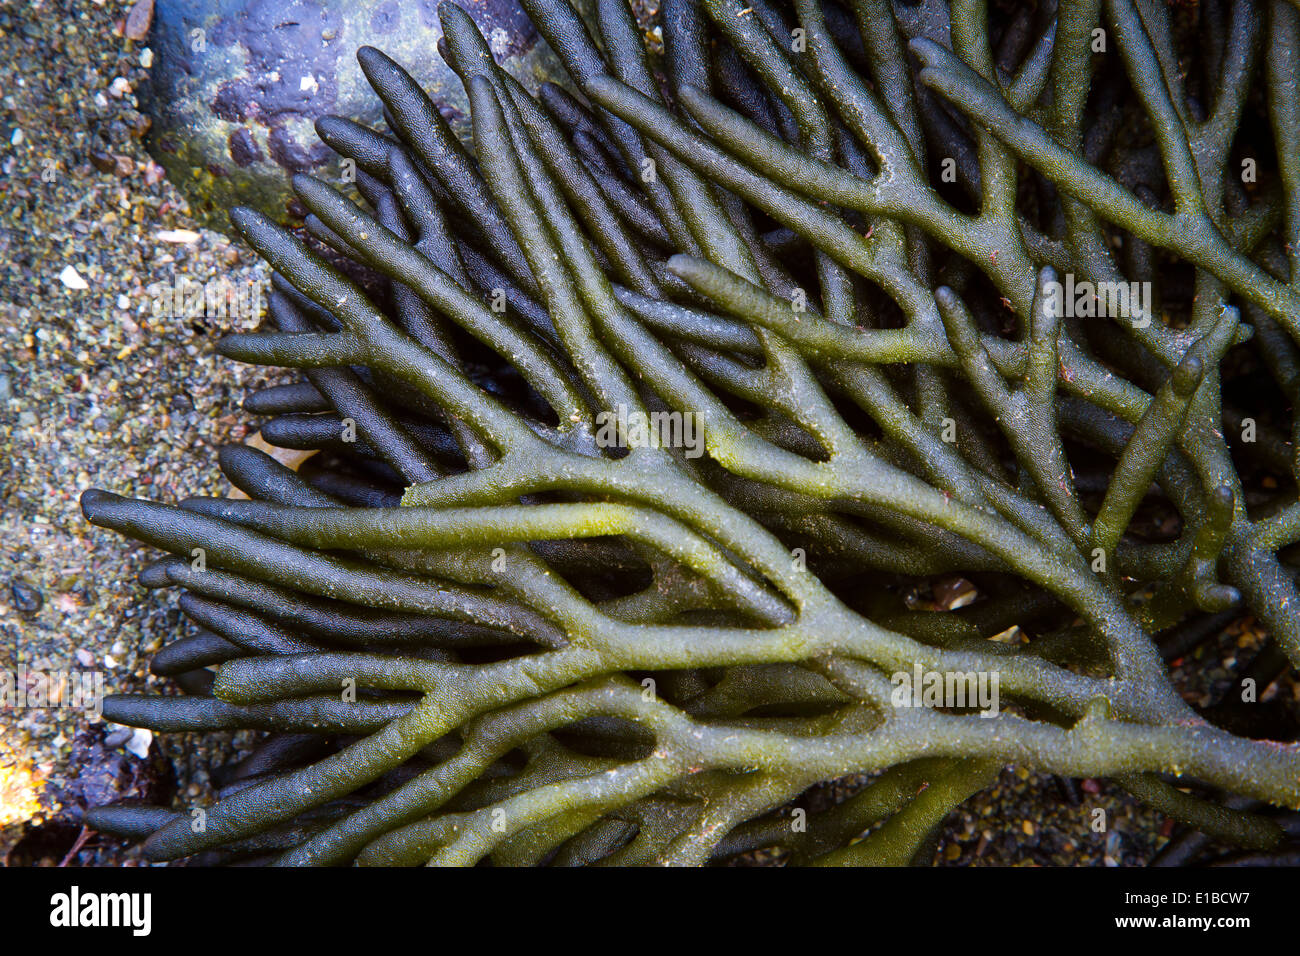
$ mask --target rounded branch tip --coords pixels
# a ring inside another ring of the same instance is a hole
[[[670,257],[666,264],[667,270],[686,280],[690,276],[699,274],[701,261],[697,257],[683,253],[677,253]]]
[[[910,51],[928,68],[935,62],[937,56],[942,55],[943,49],[938,43],[926,37],[917,37],[907,44]]]
[[[256,245],[255,237],[262,237],[266,235],[273,229],[278,229],[266,216],[251,208],[242,206],[238,206],[231,209],[229,216],[232,224],[241,235],[252,244]]]
[[[1230,512],[1235,504],[1235,492],[1231,485],[1225,483],[1219,485],[1213,490],[1210,501],[1211,507],[1220,512]]]
[[[691,84],[683,84],[676,89],[677,99],[690,113],[695,114],[699,108],[707,104],[708,96],[705,91]]]
[[[107,515],[117,502],[127,500],[120,496],[104,490],[95,488],[89,488],[82,492],[79,501],[84,517],[93,524],[101,524],[100,519]]]
[[[166,557],[145,566],[137,575],[137,581],[141,586],[152,589],[169,587],[174,583],[169,573],[169,569],[172,558]],[[188,591],[181,595],[179,604],[184,612],[186,599],[190,596]]]
[[[402,69],[397,63],[380,50],[372,46],[363,45],[356,51],[356,58],[368,80],[372,79],[371,72],[398,69]]]
[[[1238,606],[1242,600],[1242,595],[1237,588],[1219,583],[1196,586],[1194,595],[1197,608],[1205,613],[1219,613]]]
[[[1179,398],[1185,398],[1191,395],[1199,385],[1203,377],[1204,365],[1201,359],[1195,356],[1188,356],[1182,360],[1172,373],[1171,380],[1172,389]]]

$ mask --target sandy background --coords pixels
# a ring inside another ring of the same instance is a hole
[[[0,400],[0,669],[101,670],[108,693],[142,689],[150,655],[181,628],[173,594],[151,594],[133,581],[147,551],[84,522],[77,503],[79,491],[91,486],[168,501],[223,489],[214,448],[247,435],[241,397],[266,373],[215,356],[211,345],[233,320],[154,318],[150,285],[183,278],[240,282],[267,277],[252,251],[193,223],[185,201],[142,147],[148,121],[137,109],[136,91],[146,79],[153,52],[122,32],[130,4],[118,2],[6,3],[0,16]],[[84,714],[63,708],[0,713],[0,853],[9,848],[27,816],[48,817],[59,813],[77,733],[88,726]],[[166,754],[179,766],[182,787],[200,795],[205,777],[188,780],[191,749],[182,742]],[[108,768],[107,776],[130,778],[134,756],[117,746],[122,766]]]

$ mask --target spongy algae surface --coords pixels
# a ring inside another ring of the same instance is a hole
[[[625,0],[602,0],[590,25],[564,0],[522,4],[572,80],[531,94],[503,69],[465,11],[443,3],[440,53],[463,81],[471,108],[473,148],[463,146],[424,91],[384,52],[362,47],[357,59],[385,110],[385,131],[326,117],[316,130],[356,176],[293,179],[309,240],[245,208],[230,213],[238,232],[275,270],[268,323],[220,341],[221,354],[245,363],[301,370],[301,381],[256,392],[246,401],[271,445],[317,452],[295,470],[246,445],[223,449],[220,467],[242,495],[165,504],[86,491],[86,518],[167,552],[139,575],[146,587],[182,587],[181,608],[202,630],[159,651],[152,668],[179,680],[184,696],[117,695],[104,702],[109,719],[162,732],[250,729],[268,733],[211,807],[102,806],[89,816],[95,828],[142,839],[152,859],[301,864],[706,864],[763,849],[792,864],[901,864],[928,859],[942,820],[1010,764],[1072,778],[1111,778],[1152,807],[1260,862],[1287,851],[1300,795],[1296,709],[1277,706],[1278,679],[1300,663],[1294,547],[1300,540],[1294,413],[1300,381],[1300,9],[1284,1],[1170,7],[1152,0],[1069,0],[1011,11],[977,2],[671,0],[663,4],[663,59],[650,59]],[[1269,642],[1209,705],[1190,694],[1176,662],[1245,613],[1269,631]],[[856,781],[808,813],[807,795],[843,777]]]

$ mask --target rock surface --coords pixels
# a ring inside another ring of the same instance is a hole
[[[317,137],[312,124],[323,115],[337,114],[374,127],[382,124],[382,108],[355,61],[356,48],[374,45],[407,67],[461,135],[468,135],[465,94],[461,82],[436,52],[441,30],[434,0],[157,0],[149,43],[155,54],[150,87],[140,92],[152,125],[147,147],[187,197],[197,219],[210,228],[229,232],[227,210],[234,205],[249,205],[282,221],[293,221],[298,213],[287,182],[292,174],[307,171],[330,179],[340,174],[337,158]],[[532,90],[544,79],[564,77],[563,70],[515,0],[464,0],[463,4],[489,42],[500,63]]]

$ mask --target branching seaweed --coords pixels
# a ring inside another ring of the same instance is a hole
[[[223,449],[220,467],[244,496],[163,504],[86,491],[87,518],[168,552],[140,575],[146,587],[183,587],[182,609],[202,630],[162,649],[153,670],[182,680],[187,696],[118,695],[104,702],[108,719],[165,731],[271,730],[206,812],[112,805],[92,812],[95,827],[142,839],[150,857],[313,864],[703,864],[766,848],[797,864],[926,863],[942,819],[1011,763],[1070,777],[1106,777],[1202,834],[1266,855],[1291,825],[1272,808],[1300,808],[1300,758],[1294,718],[1270,724],[1234,686],[1210,708],[1190,705],[1169,666],[1247,612],[1267,627],[1271,643],[1241,678],[1261,694],[1300,659],[1293,547],[1300,542],[1294,409],[1300,392],[1300,11],[1288,3],[1201,2],[1198,49],[1186,50],[1196,18],[1152,0],[1063,0],[995,19],[981,2],[664,0],[664,57],[652,60],[624,0],[599,0],[589,27],[567,0],[523,0],[573,81],[533,96],[498,66],[468,14],[444,3],[441,53],[465,83],[472,107],[472,154],[405,70],[373,48],[358,53],[392,133],[323,119],[320,137],[357,168],[358,197],[307,176],[294,179],[310,242],[243,208],[231,213],[236,228],[275,270],[269,327],[220,340],[220,352],[243,362],[300,369],[305,378],[249,397],[269,443],[321,452],[296,472],[249,446]],[[992,678],[1000,701],[915,697],[908,679]],[[959,576],[979,597],[967,608],[908,599]],[[810,815],[789,808],[844,777],[843,797]]]

